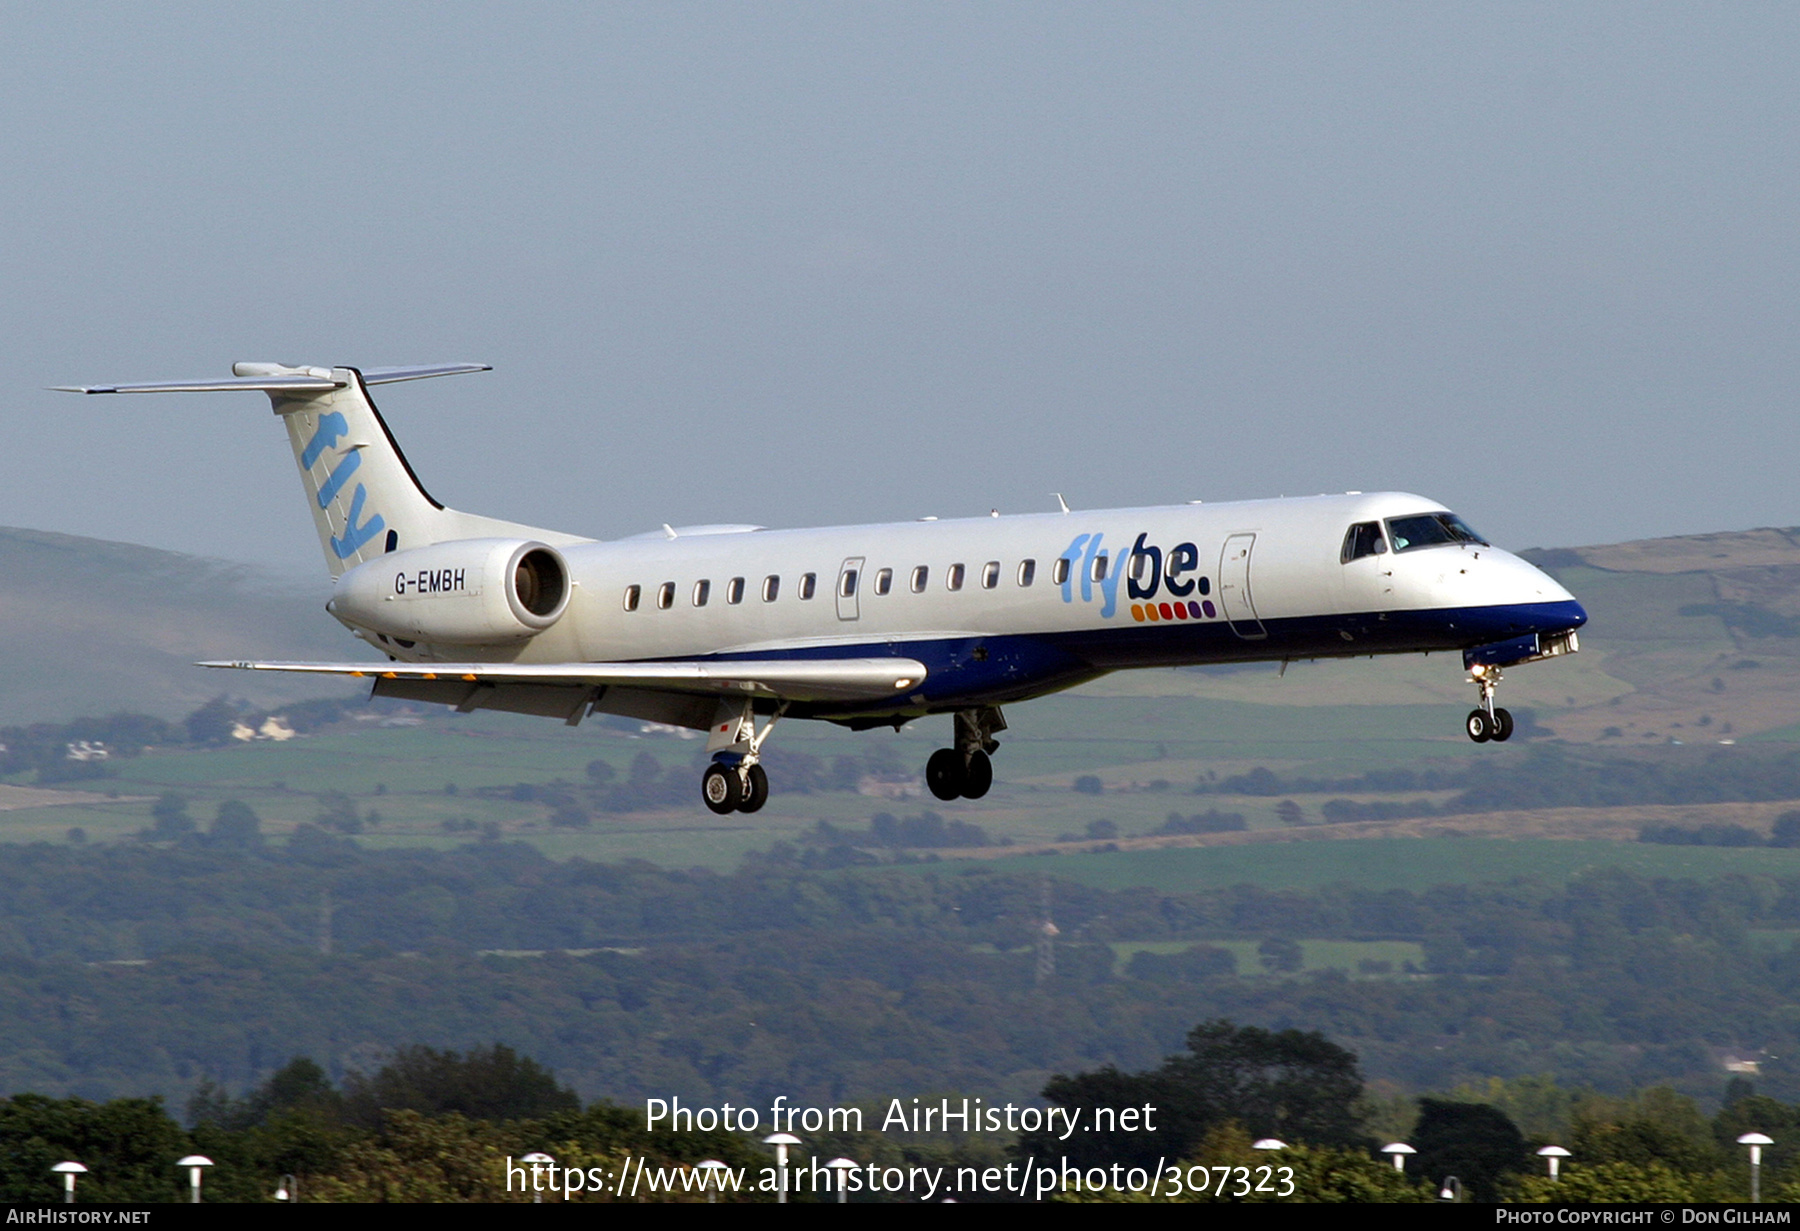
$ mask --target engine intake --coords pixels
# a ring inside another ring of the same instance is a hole
[[[559,552],[544,543],[512,539],[473,539],[453,541],[391,553],[358,565],[341,576],[326,610],[349,626],[406,640],[445,644],[474,645],[523,641],[551,627],[567,609],[571,590],[567,564]]]

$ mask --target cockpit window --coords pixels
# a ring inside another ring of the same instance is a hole
[[[1389,519],[1387,524],[1394,550],[1400,552],[1440,545],[1462,544],[1466,543],[1487,546],[1487,542],[1455,514],[1446,512],[1408,517]]]
[[[1379,522],[1357,523],[1351,527],[1346,536],[1340,560],[1345,563],[1371,555],[1382,554],[1389,550]]]

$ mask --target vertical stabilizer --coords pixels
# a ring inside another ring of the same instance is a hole
[[[268,389],[275,413],[284,421],[329,570],[335,576],[373,556],[401,548],[426,545],[450,537],[466,537],[449,531],[447,511],[424,491],[375,408],[360,374],[353,369],[335,369],[331,373],[335,387],[325,391]]]
[[[583,541],[576,537],[446,509],[424,490],[371,399],[364,374],[353,368],[331,369],[331,389],[267,389],[275,412],[285,423],[328,567],[334,576],[385,552],[474,537],[528,537],[559,545]],[[264,365],[240,365],[233,369],[243,375],[258,375]],[[408,375],[389,379],[411,379],[422,369],[405,369]]]

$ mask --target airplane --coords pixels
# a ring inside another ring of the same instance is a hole
[[[979,799],[989,791],[1004,708],[1123,669],[1458,651],[1479,698],[1464,727],[1474,742],[1507,741],[1516,723],[1494,700],[1503,669],[1575,652],[1586,612],[1566,589],[1527,562],[1491,544],[1441,503],[1408,493],[1381,492],[1075,512],[1060,498],[1057,512],[780,531],[747,525],[683,525],[607,542],[461,512],[440,505],[422,486],[370,396],[373,385],[492,370],[484,363],[367,369],[238,362],[230,379],[57,388],[85,394],[262,391],[286,428],[334,585],[326,610],[388,662],[207,662],[201,666],[367,678],[375,696],[561,718],[571,726],[598,712],[709,732],[701,798],[717,814],[760,810],[770,793],[761,750],[781,718],[824,720],[859,731],[950,713],[954,740],[928,758],[925,783],[938,800]]]

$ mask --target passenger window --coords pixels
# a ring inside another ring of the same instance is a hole
[[[774,602],[778,597],[780,582],[779,575],[768,575],[763,581],[761,591],[762,602]]]
[[[1067,584],[1070,574],[1070,561],[1067,557],[1057,558],[1053,565],[1052,576],[1053,584],[1060,585]]]
[[[695,583],[693,594],[693,605],[697,608],[706,606],[710,595],[710,580],[703,579]]]
[[[725,594],[727,603],[734,605],[741,603],[745,590],[745,577],[733,577],[727,584]]]
[[[1106,579],[1109,558],[1105,555],[1097,555],[1092,564],[1091,579],[1095,582],[1100,582]]]
[[[807,573],[802,575],[799,586],[799,592],[798,597],[802,600],[810,600],[814,597],[816,590],[816,573]]]
[[[1341,562],[1346,563],[1366,556],[1385,553],[1388,547],[1379,522],[1353,524],[1347,533],[1341,556]]]
[[[878,572],[874,585],[874,593],[879,596],[885,596],[890,593],[893,577],[893,569],[885,568]]]
[[[925,591],[928,582],[929,570],[927,566],[920,565],[914,568],[911,577],[911,590],[915,593],[921,593]]]
[[[984,566],[982,576],[982,588],[992,590],[997,586],[1000,574],[1000,565],[998,561],[990,561]]]
[[[854,597],[857,591],[858,573],[857,569],[845,569],[840,576],[839,597],[846,598]]]
[[[627,586],[624,592],[623,606],[626,612],[633,612],[638,609],[641,596],[641,587],[637,585]]]
[[[947,589],[959,592],[963,585],[965,570],[964,564],[957,563],[950,566],[947,571],[946,578]]]
[[[657,600],[658,609],[667,610],[672,607],[675,590],[675,582],[665,582],[659,588]]]
[[[1035,575],[1035,559],[1027,558],[1020,563],[1017,574],[1017,583],[1020,588],[1027,588],[1033,585]]]
[[[1142,583],[1150,557],[1147,552],[1133,552],[1129,560],[1128,569],[1131,580]]]

